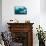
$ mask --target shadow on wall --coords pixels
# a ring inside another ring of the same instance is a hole
[[[0,0],[0,31],[2,31],[2,0]]]
[[[40,0],[40,11],[44,13],[46,13],[46,0]]]

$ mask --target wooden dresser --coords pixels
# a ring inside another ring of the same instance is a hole
[[[12,35],[13,42],[14,41],[18,43],[22,43],[22,45],[20,46],[33,46],[33,30],[31,29],[33,29],[32,25],[34,24],[32,23],[6,23],[9,25],[8,29],[9,27],[9,31],[11,31]],[[19,45],[18,44],[18,46],[19,46]]]

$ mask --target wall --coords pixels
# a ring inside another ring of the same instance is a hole
[[[2,31],[2,0],[0,0],[0,31]]]
[[[45,22],[46,18],[46,0],[40,0],[40,23],[43,28],[44,31],[46,31],[46,20]]]
[[[8,26],[7,23],[10,19],[14,19],[15,20],[16,19],[20,21],[18,22],[25,22],[25,20],[30,20],[31,23],[34,23],[33,28],[33,37],[34,35],[33,40],[33,44],[34,46],[38,46],[38,40],[36,36],[36,26],[37,28],[40,23],[41,25],[45,31],[46,27],[45,29],[46,25],[45,27],[46,23],[44,20],[46,19],[46,17],[41,11],[43,10],[41,9],[42,7],[41,5],[40,7],[40,2],[42,6],[42,1],[41,3],[40,0],[13,0],[15,1],[11,0],[2,0],[2,23],[3,29],[1,30],[6,31],[8,30]],[[27,7],[27,12],[28,10],[27,15],[15,15],[14,12],[14,7],[16,6],[23,6]]]
[[[2,3],[2,20],[3,26],[5,26],[7,22],[11,19],[16,19],[20,21],[18,22],[24,22],[26,20],[30,20],[32,22],[37,23],[38,22],[39,24],[39,20],[40,8],[40,0],[39,1],[37,0],[33,1],[35,0],[13,0],[15,1],[11,0],[3,0]],[[27,15],[15,15],[14,12],[14,7],[16,6],[20,6],[18,5],[27,7],[27,12],[28,10]],[[4,31],[7,29],[4,27],[5,30]],[[22,18],[23,18],[23,19],[22,20]],[[35,18],[35,19],[34,20],[34,18]],[[37,20],[38,20],[38,21],[37,22]]]

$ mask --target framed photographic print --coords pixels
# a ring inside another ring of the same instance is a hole
[[[27,8],[23,6],[16,6],[15,9],[15,14],[27,14]]]

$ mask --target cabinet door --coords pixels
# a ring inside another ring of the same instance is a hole
[[[28,46],[28,32],[16,32],[14,33],[13,31],[12,35],[13,39],[12,37],[13,41],[13,42],[18,43],[19,45],[19,43],[23,45],[21,46]]]
[[[32,33],[30,32],[12,32],[12,38],[13,42],[18,43],[19,45],[19,43],[23,45],[21,46],[32,46],[32,41],[33,41],[32,37]]]

